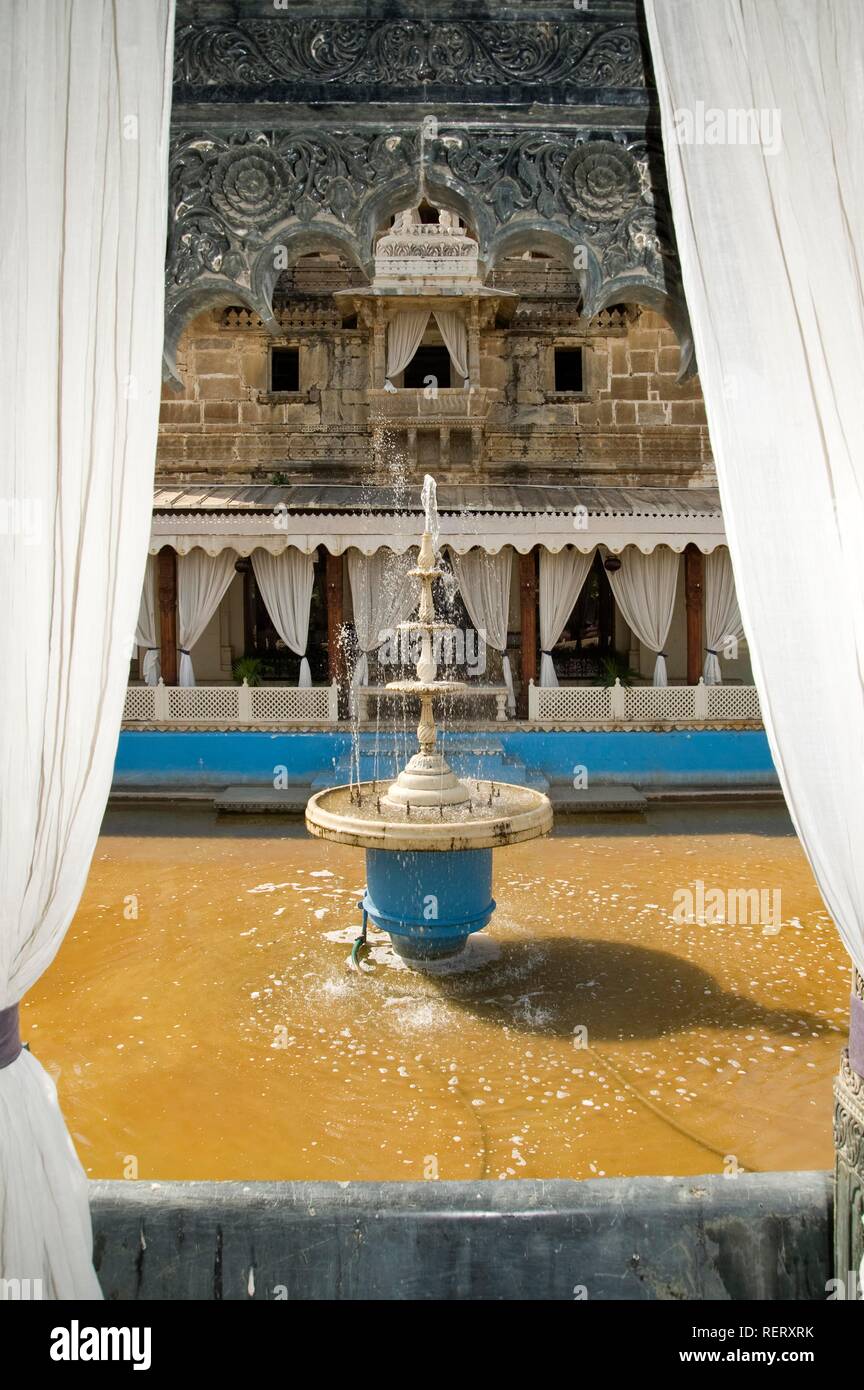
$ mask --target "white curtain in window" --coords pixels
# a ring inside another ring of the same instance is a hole
[[[864,359],[864,7],[859,0],[689,0],[647,0],[646,8],[662,123],[672,211],[741,611],[768,738],[789,808],[830,912],[859,970],[864,971],[864,401],[861,376]],[[740,113],[756,112],[761,140],[740,131]],[[704,123],[713,120],[710,144]]]
[[[178,556],[178,634],[180,653],[178,685],[190,688],[196,684],[191,654],[191,650],[200,639],[235,575],[236,554],[230,550],[223,550],[213,557],[196,547],[187,554]]]
[[[430,310],[426,308],[417,310],[404,309],[396,312],[389,322],[387,328],[387,355],[386,376],[388,380],[397,375],[411,362],[421,343],[428,324]]]
[[[647,555],[634,546],[627,546],[620,555],[621,569],[608,572],[614,598],[625,620],[642,644],[657,653],[652,685],[664,687],[668,684],[665,647],[673,615],[679,567],[679,555],[667,547],[660,545]]]
[[[3,213],[0,295],[4,315],[0,360],[0,493],[12,519],[0,546],[4,651],[15,654],[0,669],[0,1279],[41,1281],[42,1297],[76,1301],[101,1296],[92,1264],[87,1182],[59,1110],[54,1083],[32,1052],[20,1050],[16,1007],[57,953],[84,887],[110,787],[141,593],[150,523],[161,373],[168,150],[174,6],[166,0],[7,0],[0,8],[0,197]]]
[[[410,617],[418,602],[417,582],[408,577],[408,572],[417,565],[417,551],[413,550],[401,555],[386,549],[380,549],[369,557],[352,547],[348,552],[348,571],[359,654],[351,679],[351,686],[367,686],[369,682],[368,653],[375,651],[394,634],[396,627]]]
[[[707,650],[703,676],[706,685],[722,684],[722,677],[718,654],[729,643],[737,643],[743,632],[730,555],[727,547],[719,547],[705,558],[705,617]]]
[[[468,374],[467,351],[467,332],[464,314],[460,311],[435,308],[434,315],[457,374],[467,384]]]
[[[301,657],[298,686],[311,687],[311,673],[306,655],[314,577],[314,557],[291,546],[276,556],[262,549],[253,550],[251,558],[254,574],[268,613],[280,637],[293,652]]]
[[[552,656],[552,649],[560,637],[578,599],[593,562],[595,551],[584,554],[570,546],[555,554],[542,547],[540,554],[539,583],[539,606],[541,653],[540,672],[540,686],[552,687],[559,685]]]
[[[463,555],[451,554],[453,571],[468,614],[482,640],[494,649],[502,653],[502,675],[508,694],[508,709],[512,714],[516,708],[511,666],[506,650],[510,601],[513,551],[509,545],[493,556],[479,548],[473,548]]]
[[[153,686],[158,684],[160,677],[160,649],[157,629],[155,595],[155,557],[148,555],[140,603],[135,639],[135,645],[143,652],[142,673],[145,684]]]

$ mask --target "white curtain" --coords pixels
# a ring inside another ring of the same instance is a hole
[[[864,971],[864,395],[864,72],[864,7],[859,0],[690,0],[647,0],[646,9],[661,113],[672,209],[738,595],[766,729],[786,800],[830,912],[859,970]],[[763,142],[676,142],[683,110],[763,111]],[[782,112],[782,136],[773,140],[771,124]]]
[[[478,548],[473,548],[464,555],[451,554],[455,578],[471,621],[489,646],[502,653],[502,672],[508,695],[508,710],[513,713],[516,707],[511,667],[506,650],[510,601],[513,551],[511,547],[505,547],[494,556]]]
[[[705,557],[705,618],[707,650],[703,678],[706,685],[722,684],[722,679],[718,650],[728,641],[737,642],[743,633],[732,565],[728,549],[724,547],[719,548]]]
[[[419,310],[400,310],[394,314],[387,326],[387,355],[386,376],[388,380],[397,375],[410,363],[421,343],[428,323],[430,311],[427,307]]]
[[[301,657],[298,687],[311,687],[311,673],[306,655],[314,577],[314,557],[291,546],[276,556],[262,549],[252,550],[252,567],[268,613],[280,637],[293,652]]]
[[[627,546],[620,555],[621,569],[608,572],[614,598],[625,620],[640,642],[649,649],[657,653],[652,684],[664,688],[668,682],[664,648],[672,621],[679,567],[679,555],[667,547],[658,545],[650,554],[643,554],[636,546]]]
[[[142,673],[145,684],[152,686],[158,684],[160,677],[160,650],[156,618],[155,591],[155,557],[148,555],[147,560],[135,636],[135,644],[143,654]]]
[[[456,310],[447,310],[435,308],[434,315],[457,374],[466,384],[468,378],[467,345],[467,331],[464,314]]]
[[[555,554],[542,547],[540,554],[539,583],[539,609],[541,652],[540,673],[540,686],[551,687],[559,685],[551,652],[559,638],[575,606],[593,563],[595,550],[586,554],[569,547]]]
[[[418,602],[418,583],[408,577],[408,571],[416,566],[417,552],[413,550],[402,555],[382,548],[368,557],[353,547],[348,551],[348,569],[352,598],[353,613],[359,653],[351,679],[351,686],[367,686],[369,682],[368,654],[378,649],[400,624],[409,618]]]
[[[196,684],[191,650],[199,640],[217,609],[235,574],[236,554],[230,550],[223,550],[213,557],[196,547],[187,554],[178,556],[178,634],[180,653],[178,685],[190,688]]]
[[[4,650],[15,657],[0,664],[0,1167],[0,1278],[41,1280],[43,1297],[76,1300],[101,1297],[91,1260],[91,1233],[86,1179],[59,1110],[54,1083],[32,1053],[18,1050],[17,1004],[52,962],[80,900],[110,787],[145,565],[150,519],[160,389],[173,8],[168,0],[7,0],[0,8],[0,196],[3,212],[0,294],[4,318],[0,348],[1,496],[7,508],[0,558]]]

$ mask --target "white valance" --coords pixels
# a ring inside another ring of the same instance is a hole
[[[640,642],[650,650],[657,653],[652,684],[663,688],[668,682],[664,648],[671,624],[674,609],[680,556],[662,546],[647,556],[633,546],[622,552],[620,569],[608,572],[614,598],[625,620]]]
[[[469,616],[481,640],[502,654],[502,674],[508,693],[508,708],[512,714],[516,707],[511,667],[507,651],[507,641],[512,571],[512,551],[509,547],[496,555],[490,555],[476,547],[464,555],[450,554],[455,577]]]
[[[311,672],[306,655],[314,577],[314,557],[291,548],[276,557],[261,549],[252,552],[252,567],[268,613],[280,637],[293,652],[301,657],[298,687],[311,687]]]
[[[728,549],[720,548],[707,557],[705,563],[705,599],[706,655],[703,676],[706,685],[722,684],[722,677],[718,654],[731,644],[737,644],[743,633],[733,571]]]
[[[578,599],[594,560],[594,550],[586,554],[569,547],[555,555],[543,549],[540,553],[539,582],[539,611],[541,648],[540,685],[550,687],[559,685],[552,656],[552,649],[560,637]]]
[[[191,651],[202,635],[217,609],[235,574],[236,555],[231,551],[222,551],[213,558],[198,549],[178,558],[178,633],[180,652],[178,685],[188,687],[196,685]]]
[[[864,972],[864,394],[860,381],[864,351],[864,190],[861,134],[864,129],[864,7],[859,0],[689,0],[647,0],[646,11],[661,115],[672,212],[739,598],[762,713],[784,795],[828,908],[859,971]],[[730,115],[750,111],[760,118],[761,138],[718,142],[678,139],[682,111]]]
[[[4,434],[0,463],[0,493],[15,522],[0,546],[5,661],[0,666],[0,1011],[15,1007],[55,958],[84,888],[111,784],[141,590],[150,520],[160,392],[168,153],[174,7],[168,0],[8,0],[0,6],[0,175],[3,228],[0,283],[5,351],[0,380],[0,413]],[[92,1264],[88,1183],[58,1106],[55,1084],[31,1051],[15,1052],[15,1031],[0,1069],[0,1278],[41,1285],[41,1297],[78,1302],[102,1296]],[[16,1375],[9,1358],[20,1326],[4,1323],[4,1383]]]

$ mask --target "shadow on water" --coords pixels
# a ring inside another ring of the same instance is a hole
[[[823,1035],[840,1031],[824,1019],[807,1011],[765,1007],[746,997],[723,988],[716,978],[700,967],[664,951],[599,939],[545,939],[502,945],[501,956],[487,972],[435,977],[434,987],[450,1004],[486,1021],[502,1024],[532,1035],[560,1038],[573,1036],[577,1028],[585,1028],[591,1042],[626,1042],[654,1039],[690,1030],[720,1029],[763,1030],[782,1035]]]

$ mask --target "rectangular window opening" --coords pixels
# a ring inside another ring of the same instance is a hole
[[[432,384],[426,378],[432,378],[435,386],[439,389],[448,389],[451,385],[451,357],[446,347],[430,345],[420,347],[412,360],[405,368],[403,382],[404,388],[421,389]]]
[[[281,347],[271,349],[271,391],[276,392],[299,392],[299,347]]]
[[[583,384],[583,349],[579,347],[559,347],[554,349],[555,393],[582,393],[584,389]]]

